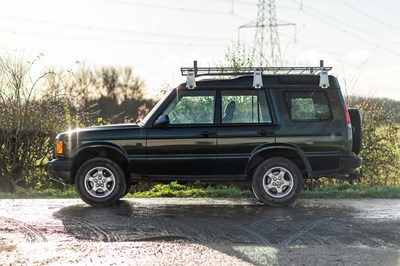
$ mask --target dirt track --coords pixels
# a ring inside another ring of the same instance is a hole
[[[68,264],[93,265],[235,265],[400,265],[400,200],[298,200],[295,206],[284,208],[270,208],[259,204],[254,200],[169,199],[133,199],[123,201],[117,206],[105,208],[96,208],[90,207],[79,200],[0,200],[0,265],[63,265]]]

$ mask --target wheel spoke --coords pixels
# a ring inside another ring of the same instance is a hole
[[[292,182],[287,180],[283,179],[283,183],[282,186],[287,186],[288,187],[292,186]]]
[[[112,176],[104,178],[106,184],[110,182],[114,182],[114,176]]]
[[[273,182],[270,183],[263,186],[267,189],[265,190],[272,190],[270,189],[274,188],[276,187],[271,183]]]
[[[89,175],[86,179],[88,180],[86,181],[93,182],[94,183],[96,179],[96,177],[90,176]]]
[[[97,176],[98,178],[102,178],[103,177],[103,173],[104,169],[103,167],[98,167],[97,170]]]
[[[278,195],[282,194],[283,190],[282,192],[282,186],[278,186],[276,187],[277,193]]]
[[[283,180],[286,173],[284,170],[281,170],[279,174],[278,173],[277,178],[282,180],[282,178]]]
[[[98,194],[98,192],[99,188],[95,186],[93,186],[90,190],[94,195]]]

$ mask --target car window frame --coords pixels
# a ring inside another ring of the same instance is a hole
[[[228,127],[233,125],[236,126],[246,126],[262,125],[264,126],[275,125],[275,113],[272,111],[273,109],[272,103],[266,89],[242,88],[244,89],[230,88],[223,88],[225,89],[220,89],[218,95],[219,96],[218,103],[218,117],[217,122],[219,125],[226,126]],[[265,103],[269,106],[267,106],[269,114],[271,121],[269,122],[261,122],[239,123],[224,123],[222,122],[222,118],[224,114],[224,112],[222,104],[222,93],[227,91],[240,93],[241,92],[256,92],[259,94],[258,96],[259,98],[261,93],[261,97],[265,97]]]
[[[334,121],[334,115],[332,109],[332,104],[327,91],[325,90],[311,88],[309,89],[304,89],[282,90],[282,97],[289,120],[293,123],[312,123],[323,122],[328,123]],[[287,100],[286,94],[289,93],[316,93],[314,92],[323,93],[324,93],[328,104],[328,106],[330,117],[329,119],[293,119],[292,112],[292,110],[290,110],[289,104]]]
[[[216,125],[218,123],[216,122],[217,116],[217,108],[218,94],[216,90],[214,89],[197,89],[193,90],[176,90],[176,94],[168,100],[168,101],[165,105],[164,104],[162,109],[158,114],[158,116],[163,115],[166,110],[172,103],[176,98],[176,97],[180,97],[181,98],[185,96],[201,96],[201,93],[207,93],[212,94],[209,96],[214,96],[214,107],[213,105],[214,111],[213,122],[211,123],[189,123],[173,124],[169,123],[167,127],[169,128],[180,127],[211,127]]]

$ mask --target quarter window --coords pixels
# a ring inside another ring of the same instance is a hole
[[[271,117],[266,97],[265,91],[259,90],[258,91],[252,90],[247,91],[222,91],[222,123],[271,123]]]
[[[322,121],[331,121],[333,118],[329,101],[326,91],[320,91],[310,90],[308,91],[301,91],[285,92],[284,94],[285,102],[290,119],[295,122]]]

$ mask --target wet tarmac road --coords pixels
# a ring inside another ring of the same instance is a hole
[[[197,257],[200,253],[220,264],[292,265],[400,265],[400,200],[298,200],[294,206],[279,208],[266,207],[253,200],[177,199],[131,199],[122,201],[119,205],[105,208],[93,208],[77,200],[0,200],[0,244],[7,248],[0,249],[0,261],[20,263],[26,262],[41,263],[40,258],[29,262],[29,254],[23,251],[25,243],[62,243],[67,248],[66,243],[73,242],[76,248],[73,252],[83,252],[88,245],[114,247],[115,252],[134,243],[142,245],[164,251],[171,250],[166,261],[152,253],[148,254],[146,260],[150,264],[168,264],[173,256],[175,259],[171,265],[182,264],[210,264],[207,259]],[[143,254],[132,260],[127,258],[128,264],[137,265],[144,265]],[[50,264],[65,263],[61,258],[51,258],[47,260]],[[85,260],[77,255],[76,260],[71,262],[78,264]],[[10,245],[10,236],[21,239]],[[184,259],[178,255],[186,250],[188,255]]]

